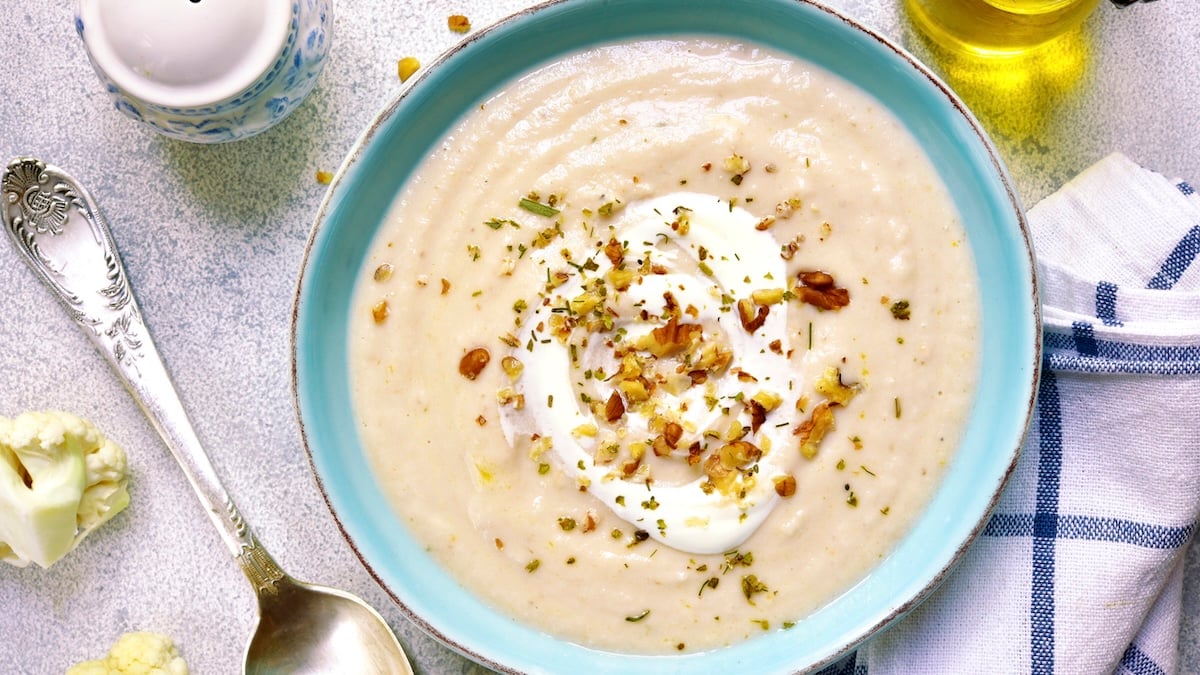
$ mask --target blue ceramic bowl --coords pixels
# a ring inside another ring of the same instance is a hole
[[[914,608],[946,576],[983,527],[1015,463],[1031,412],[1040,358],[1040,320],[1032,254],[1022,209],[995,149],[966,108],[936,77],[896,46],[845,17],[804,0],[562,0],[521,13],[476,34],[421,72],[366,130],[340,170],[318,214],[305,257],[296,298],[294,333],[294,387],[303,435],[317,479],[347,539],[377,579],[418,625],[473,660],[507,672],[651,673],[796,672],[830,663]],[[579,48],[614,40],[671,34],[707,34],[760,43],[818,64],[872,94],[908,127],[940,172],[962,216],[977,264],[983,298],[982,362],[987,365],[962,444],[940,488],[910,534],[867,578],[794,627],[709,653],[649,657],[597,651],[552,638],[505,617],[463,590],[408,534],[374,481],[358,437],[349,386],[347,328],[351,297],[369,245],[393,199],[413,169],[460,116],[518,74]]]

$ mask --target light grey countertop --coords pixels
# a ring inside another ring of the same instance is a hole
[[[228,491],[280,564],[296,577],[347,589],[368,599],[396,628],[420,673],[483,672],[418,631],[378,587],[343,540],[314,482],[301,443],[291,395],[289,334],[294,290],[305,242],[325,188],[314,179],[317,170],[334,171],[363,128],[400,88],[395,62],[409,54],[427,62],[462,38],[445,27],[448,14],[465,12],[477,29],[530,3],[517,0],[488,2],[342,0],[337,4],[331,56],[314,94],[284,124],[249,140],[218,146],[191,145],[159,137],[116,112],[95,77],[72,25],[72,3],[10,3],[0,29],[0,161],[30,154],[63,168],[83,182],[108,218],[152,332]],[[132,505],[50,570],[0,565],[0,673],[60,674],[73,663],[102,655],[121,632],[146,629],[173,636],[196,674],[237,673],[255,615],[254,598],[166,449],[97,353],[12,250],[0,254],[0,415],[12,417],[25,410],[64,409],[90,419],[129,452]],[[1006,80],[1009,91],[986,84],[961,65],[940,60],[907,27],[898,0],[831,0],[827,3],[906,46],[945,75],[992,132],[1025,203],[1031,205],[1093,162],[1116,150],[1171,177],[1200,180],[1200,61],[1200,10],[1185,0],[1136,4],[1121,10],[1105,1],[1085,27],[1086,46],[1037,72]],[[1180,645],[1183,672],[1200,672],[1200,555],[1189,554]]]

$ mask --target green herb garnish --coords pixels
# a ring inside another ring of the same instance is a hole
[[[628,622],[634,623],[639,622],[646,618],[650,614],[651,610],[647,609],[639,614],[632,616],[628,616],[624,618]]]
[[[750,604],[754,604],[752,597],[756,593],[769,591],[768,587],[753,574],[742,576],[741,585],[743,594]]]
[[[521,225],[514,220],[508,219],[493,218],[483,223],[488,227],[494,230],[498,230],[505,225],[509,225],[514,228],[519,229]]]
[[[528,198],[521,198],[518,204],[520,207],[534,214],[546,217],[552,217],[559,214],[559,210]]]

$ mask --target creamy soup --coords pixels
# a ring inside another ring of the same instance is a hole
[[[567,640],[621,652],[664,653],[710,649],[791,626],[865,576],[912,526],[953,456],[978,378],[979,287],[959,218],[930,162],[898,121],[870,97],[815,66],[759,48],[704,38],[614,44],[572,55],[515,81],[456,124],[404,187],[371,249],[352,308],[351,368],[359,431],[376,475],[408,529],[464,586],[515,619]]]

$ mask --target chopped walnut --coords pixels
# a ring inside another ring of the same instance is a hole
[[[808,271],[798,273],[798,278],[803,285],[818,290],[826,290],[835,287],[835,281],[831,274],[821,271]]]
[[[727,443],[704,459],[703,470],[708,479],[706,486],[701,487],[707,492],[714,488],[724,494],[731,494],[740,474],[739,468],[743,466],[757,461],[762,455],[762,450],[750,442],[738,440]],[[695,464],[692,460],[693,450],[689,448],[688,464]]]
[[[809,397],[806,395],[801,395],[796,401],[795,406],[796,410],[802,413],[806,411],[808,406],[809,401]]]
[[[634,270],[613,268],[605,274],[605,278],[612,288],[618,291],[624,291],[628,289],[638,277],[638,273]]]
[[[460,374],[469,380],[474,380],[479,375],[490,360],[490,354],[486,348],[476,348],[469,351],[460,359],[459,368]]]
[[[750,399],[745,403],[751,417],[751,432],[756,433],[765,422],[767,412],[764,406],[754,399]]]
[[[596,290],[588,289],[569,301],[569,306],[572,313],[576,315],[583,315],[599,308],[603,309],[605,300],[603,295]]]
[[[676,220],[671,223],[670,227],[681,235],[687,235],[690,231],[690,216],[691,210],[681,206],[674,208],[673,212],[676,216]]]
[[[814,408],[809,418],[801,423],[793,433],[800,437],[800,452],[807,460],[816,457],[819,445],[827,433],[833,429],[835,424],[832,407],[838,404],[828,401],[823,401]]]
[[[752,334],[756,331],[764,324],[769,312],[769,307],[764,305],[756,305],[753,300],[744,298],[737,301],[737,307],[738,317],[742,326],[748,333]]]
[[[797,235],[796,237],[781,246],[781,250],[780,254],[782,259],[789,261],[793,259],[795,255],[799,250],[801,245],[805,240],[804,235]]]
[[[701,342],[693,346],[687,354],[686,362],[691,364],[693,369],[688,372],[694,383],[697,379],[696,370],[713,374],[723,371],[732,360],[733,356],[732,352],[729,348],[711,340]],[[702,379],[707,380],[707,374]]]
[[[797,485],[795,477],[791,475],[784,475],[773,478],[774,488],[777,494],[781,497],[790,497],[795,494]]]
[[[808,271],[798,273],[798,279],[802,285],[796,288],[797,297],[803,302],[825,310],[837,310],[848,305],[850,301],[848,289],[837,287],[833,277],[827,273],[819,271]]]
[[[709,481],[722,492],[726,492],[737,475],[735,468],[727,466],[722,462],[720,457],[716,452],[707,457],[704,461],[703,469]]]
[[[524,395],[518,393],[511,388],[506,387],[497,392],[497,402],[501,405],[512,405],[515,410],[523,410],[525,401]]]
[[[776,205],[775,209],[777,218],[787,219],[791,217],[795,211],[802,206],[802,201],[798,198],[790,198]]]
[[[847,385],[843,383],[840,369],[830,366],[822,374],[815,383],[815,387],[818,392],[834,403],[844,406],[857,394],[861,387],[860,385]]]
[[[632,459],[625,462],[621,465],[620,470],[624,477],[631,477],[635,475],[641,466],[641,458]]]
[[[547,436],[540,436],[533,434],[530,438],[529,458],[534,461],[540,461],[543,456],[552,450],[553,446],[551,437]]]
[[[613,391],[608,400],[605,406],[604,414],[607,422],[613,423],[619,420],[625,414],[625,407],[619,392]]]
[[[739,368],[737,368],[732,371],[736,376],[739,382],[750,383],[758,382],[758,379],[754,375]]]
[[[387,300],[381,300],[374,305],[373,304],[371,311],[374,322],[377,324],[383,323],[389,315],[389,306]]]
[[[777,304],[783,301],[785,294],[784,288],[768,288],[766,289],[759,289],[752,291],[751,298],[756,305],[763,306]]]
[[[723,162],[723,169],[729,173],[736,174],[744,174],[748,172],[751,167],[749,162],[742,155],[734,154],[726,158]]]
[[[725,433],[725,439],[731,442],[738,441],[745,437],[748,431],[749,430],[739,422],[735,420],[730,423]]]
[[[523,372],[524,366],[520,360],[512,356],[504,356],[501,361],[501,367],[510,380],[514,381],[518,379]]]
[[[673,449],[667,442],[663,435],[659,435],[654,438],[652,442],[651,447],[655,455],[659,457],[665,457],[670,455]]]
[[[602,443],[593,454],[593,461],[598,465],[609,464],[617,459],[621,449],[619,444],[615,443]]]
[[[611,238],[603,249],[606,256],[614,267],[619,267],[622,263],[624,259],[624,247],[615,238]]]
[[[639,403],[648,400],[652,386],[648,386],[649,382],[642,376],[637,378],[621,381],[617,386],[631,403]]]
[[[762,450],[750,442],[742,440],[736,440],[722,446],[717,453],[722,463],[731,468],[739,467],[759,460],[762,455]]]
[[[667,422],[663,431],[663,437],[668,446],[673,449],[677,448],[678,444],[682,437],[683,429],[681,425],[675,422]]]
[[[586,518],[581,528],[582,533],[587,533],[595,530],[598,523],[595,512],[589,510],[586,514]]]
[[[663,294],[664,302],[664,311],[663,315],[669,317],[673,317],[677,319],[681,316],[681,310],[678,301],[672,292],[668,291]]]
[[[693,338],[702,334],[703,330],[702,326],[698,324],[679,324],[677,316],[672,316],[665,325],[656,328],[637,342],[637,348],[643,349],[660,358],[672,356],[691,344]]]
[[[420,61],[414,57],[403,57],[397,63],[397,70],[399,79],[403,82],[407,81],[420,67]]]
[[[551,291],[567,282],[570,278],[570,275],[562,271],[556,271],[549,276],[546,286],[546,291]]]
[[[782,402],[782,397],[772,392],[766,391],[759,391],[752,396],[752,400],[762,406],[766,412],[770,412],[778,408]]]

